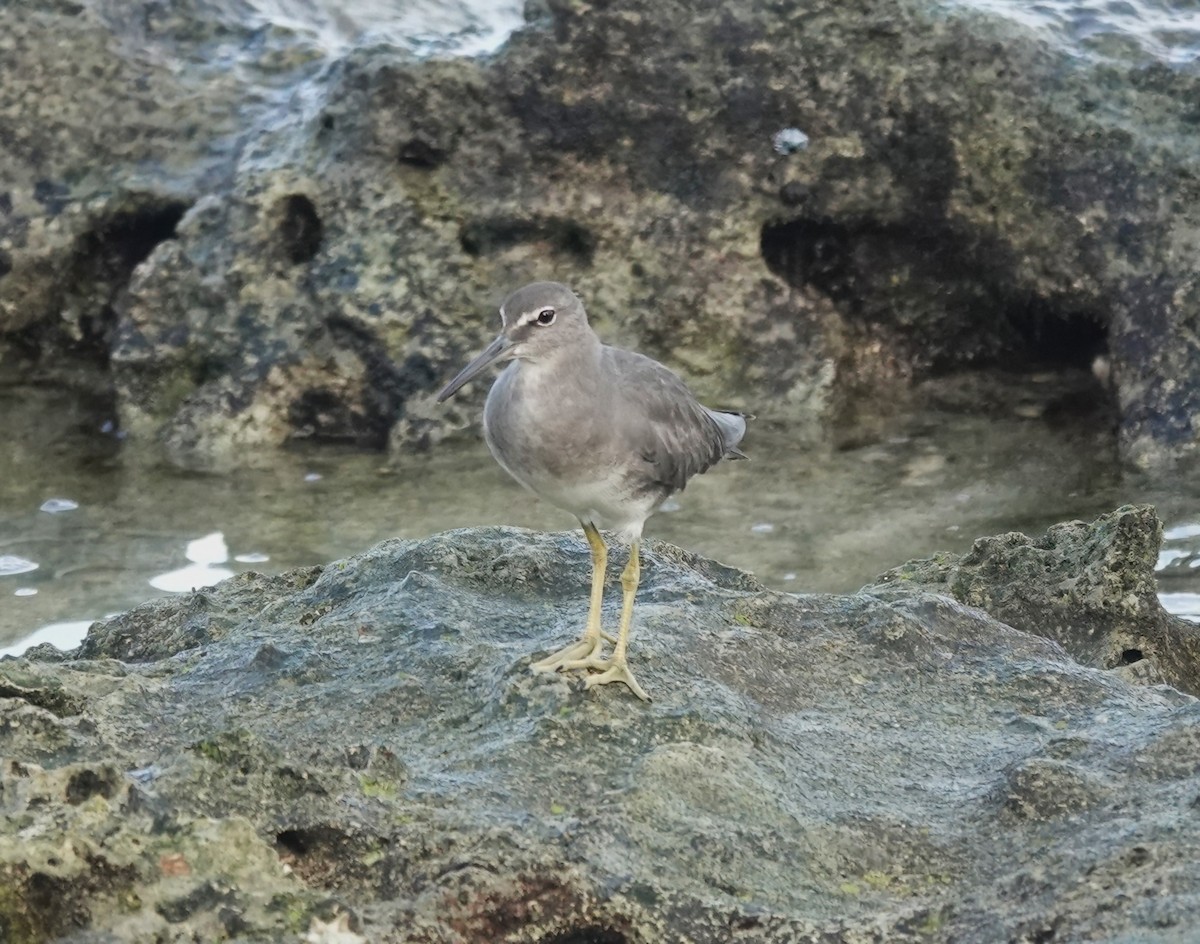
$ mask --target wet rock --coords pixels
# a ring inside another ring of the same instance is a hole
[[[0,725],[0,925],[13,940],[145,940],[154,937],[316,939],[335,932],[374,942],[721,941],[889,940],[958,941],[1061,939],[1177,939],[1195,924],[1200,825],[1194,811],[1198,713],[1195,699],[1170,687],[1136,684],[1121,670],[1083,665],[1052,640],[899,578],[850,597],[766,592],[749,576],[657,542],[646,550],[632,655],[654,702],[646,706],[617,686],[586,694],[575,677],[531,675],[529,660],[577,634],[585,616],[589,554],[579,537],[496,529],[452,532],[421,541],[389,541],[353,559],[274,580],[246,577],[101,622],[67,661],[0,660],[0,708],[21,725]],[[1155,521],[1145,510],[1126,508],[1092,525],[1056,528],[1060,579],[1121,592],[1126,631],[1148,633],[1159,619],[1142,598],[1135,555],[1154,549]],[[999,567],[969,581],[982,601],[1009,600]],[[1119,598],[1081,589],[1074,605],[1099,614]],[[200,632],[182,631],[200,611],[213,617]],[[606,615],[611,623],[618,603],[614,575]]]
[[[0,335],[20,335],[47,356],[81,345],[106,359],[114,342],[115,308],[133,272],[162,242],[171,240],[186,208],[229,176],[242,134],[273,102],[272,84],[289,75],[293,84],[305,70],[304,42],[294,36],[288,45],[295,53],[291,61],[268,54],[283,45],[277,31],[263,29],[224,4],[206,2],[150,7],[136,17],[120,4],[35,3],[18,0],[0,9],[0,57],[8,80],[0,91],[0,108],[6,115],[5,147],[0,163],[0,241]],[[247,48],[255,32],[259,42]]]
[[[360,43],[328,62],[311,36],[262,24],[241,6],[210,0],[130,16],[107,6],[8,4],[0,14],[0,55],[14,79],[0,94],[17,130],[1,166],[0,219],[0,333],[45,353],[83,343],[110,369],[130,454],[159,454],[184,467],[224,470],[296,437],[399,450],[435,443],[461,425],[484,385],[457,411],[431,411],[428,396],[494,329],[487,312],[517,282],[552,275],[576,286],[606,337],[669,360],[708,398],[785,419],[808,442],[857,442],[883,434],[916,379],[987,364],[1081,370],[1104,363],[1090,398],[1118,410],[1123,456],[1149,468],[1194,451],[1200,398],[1193,344],[1200,301],[1190,263],[1197,212],[1190,128],[1197,77],[1162,66],[1085,65],[1014,26],[916,1],[694,7],[638,0],[590,6],[556,2],[530,6],[531,23],[490,60],[419,61],[395,45]]]
[[[1083,664],[1115,671],[1132,680],[1153,684],[1164,682],[1191,694],[1200,694],[1200,627],[1167,613],[1159,603],[1154,569],[1162,536],[1162,524],[1151,506],[1125,506],[1090,523],[1075,521],[1057,525],[1038,538],[1012,533],[979,539],[966,555],[942,554],[926,560],[911,561],[882,575],[875,589],[893,586],[916,587],[947,594],[968,605],[978,607],[1014,627],[1052,639]]]

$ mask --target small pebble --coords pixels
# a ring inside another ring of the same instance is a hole
[[[809,141],[809,136],[798,128],[790,127],[779,130],[772,138],[773,149],[781,155],[788,155],[807,148]]]

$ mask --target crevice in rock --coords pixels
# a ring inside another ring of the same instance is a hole
[[[446,156],[445,151],[420,138],[413,138],[401,144],[397,153],[397,160],[403,165],[422,170],[432,170],[444,163]]]
[[[573,929],[545,939],[544,944],[627,944],[628,940],[626,935],[618,931],[598,926],[587,926],[577,929]]]
[[[44,360],[59,361],[64,353],[78,355],[107,368],[116,316],[115,308],[136,267],[147,259],[159,244],[176,236],[176,227],[189,207],[185,201],[142,195],[132,198],[124,207],[96,220],[91,228],[77,237],[68,257],[61,265],[57,295],[51,302],[58,316],[41,318],[9,339],[26,359],[34,363]]]
[[[10,906],[0,916],[0,932],[16,927],[29,932],[28,940],[57,940],[89,927],[92,920],[90,907],[99,897],[110,898],[129,888],[137,880],[137,869],[132,866],[115,866],[102,856],[86,853],[83,858],[87,870],[69,877],[54,876],[40,871],[33,872],[16,888],[3,888],[8,894],[3,903]]]
[[[386,444],[388,434],[403,403],[410,395],[428,386],[430,370],[419,363],[405,364],[401,369],[391,360],[383,344],[366,326],[342,317],[329,317],[324,327],[336,346],[353,354],[363,366],[364,375],[359,383],[347,387],[332,377],[328,386],[314,386],[302,391],[289,406],[288,418],[293,438],[353,444],[365,448],[382,449]]]
[[[29,704],[48,711],[61,718],[80,714],[83,709],[83,701],[57,687],[51,686],[28,688],[0,681],[0,698],[14,698],[23,700]]]
[[[333,887],[341,881],[349,879],[349,873],[354,871],[353,864],[358,862],[362,852],[361,843],[357,844],[345,833],[334,826],[318,826],[284,829],[275,835],[275,847],[277,853],[305,884],[322,887]]]
[[[1144,657],[1142,650],[1135,648],[1128,648],[1123,650],[1120,656],[1119,664],[1125,666],[1131,665],[1141,661]]]
[[[100,796],[106,799],[111,799],[117,791],[117,783],[114,779],[110,770],[98,771],[88,768],[76,772],[70,778],[66,787],[66,799],[69,804],[76,805],[80,804],[95,796]]]
[[[295,266],[311,261],[317,254],[323,241],[323,224],[312,199],[302,194],[291,194],[281,200],[278,209],[279,218],[278,234],[285,257]]]
[[[172,200],[154,200],[139,208],[120,212],[101,222],[77,241],[74,257],[67,279],[67,292],[94,302],[81,306],[78,315],[80,337],[84,347],[94,352],[106,363],[116,317],[114,306],[119,295],[126,288],[135,268],[147,259],[159,244],[176,236],[176,228],[189,204]]]
[[[310,837],[308,831],[299,829],[288,829],[278,833],[275,838],[275,843],[277,851],[282,854],[284,853],[299,857],[307,855],[310,850]]]
[[[597,242],[595,235],[587,228],[573,220],[556,217],[489,217],[468,221],[460,232],[460,243],[464,251],[475,257],[495,254],[520,244],[541,243],[551,252],[567,257],[584,266],[592,265]]]
[[[898,349],[895,353],[911,361],[915,378],[970,367],[992,366],[1018,370],[1090,368],[1095,359],[1107,353],[1107,316],[1073,299],[1039,297],[1019,288],[1005,246],[965,237],[944,221],[924,219],[910,223],[838,222],[825,218],[799,218],[765,223],[761,231],[760,250],[769,270],[797,289],[813,289],[829,298],[848,322],[883,327]]]

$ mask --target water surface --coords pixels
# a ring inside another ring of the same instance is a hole
[[[164,468],[126,467],[96,399],[49,388],[0,388],[0,440],[10,445],[0,456],[0,651],[41,640],[72,646],[92,620],[165,593],[185,591],[243,570],[275,572],[355,554],[390,536],[418,538],[450,528],[497,524],[556,530],[576,527],[571,516],[541,502],[507,479],[475,437],[431,454],[413,454],[390,466],[381,455],[311,448],[282,453],[270,468],[207,477]],[[894,431],[879,443],[822,456],[792,439],[786,426],[755,422],[744,444],[751,461],[725,463],[697,479],[648,524],[646,533],[754,572],[767,585],[789,591],[853,591],[893,565],[940,550],[966,551],[976,537],[1012,530],[1036,533],[1061,520],[1093,517],[1127,501],[1153,500],[1172,529],[1162,562],[1164,601],[1182,613],[1200,614],[1200,502],[1188,486],[1143,488],[1118,474],[1107,429],[1064,424],[1033,404],[985,417],[931,407],[896,423]],[[1018,386],[1034,391],[1054,380],[1035,377]]]

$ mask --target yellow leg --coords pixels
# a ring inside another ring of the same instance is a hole
[[[623,594],[623,605],[618,635],[612,658],[604,661],[593,659],[584,667],[600,669],[599,674],[590,676],[585,683],[585,688],[589,689],[598,685],[620,682],[626,684],[635,695],[646,702],[652,700],[634,677],[627,665],[627,649],[635,598],[640,578],[639,542],[635,541],[631,544],[629,561],[621,575]]]
[[[591,660],[599,656],[603,646],[603,640],[615,641],[601,629],[601,614],[604,583],[607,565],[607,548],[597,529],[589,523],[583,523],[583,529],[592,551],[592,583],[588,617],[585,630],[581,639],[531,665],[532,670],[539,672],[552,672],[564,667],[566,663]]]

